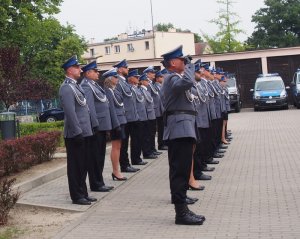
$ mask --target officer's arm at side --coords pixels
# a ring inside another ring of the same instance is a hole
[[[87,99],[87,103],[90,111],[92,126],[92,128],[99,127],[99,123],[97,119],[97,116],[95,108],[94,100],[94,96],[92,90],[88,85],[84,84],[83,83],[82,87],[84,91],[86,99]]]
[[[62,86],[61,89],[60,95],[61,97],[61,101],[64,111],[65,117],[68,121],[68,128],[73,129],[71,130],[75,133],[73,134],[76,135],[82,134],[82,130],[80,126],[79,121],[76,114],[75,110],[75,106],[76,102],[75,101],[75,97],[73,92],[69,85],[65,84],[67,85]]]

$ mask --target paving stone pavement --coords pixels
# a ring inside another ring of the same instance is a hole
[[[210,173],[214,179],[202,183],[207,187],[202,192],[188,191],[189,195],[201,199],[196,204],[189,207],[195,212],[205,215],[207,219],[203,226],[180,226],[174,224],[174,212],[173,207],[170,203],[167,156],[165,152],[160,158],[155,160],[146,168],[104,198],[92,207],[78,220],[69,225],[57,234],[55,238],[124,238],[129,239],[140,238],[171,238],[201,238],[206,239],[215,238],[219,239],[232,238],[295,239],[300,238],[300,162],[299,158],[300,138],[300,110],[291,109],[291,110],[254,112],[250,110],[243,111],[242,113],[229,115],[229,127],[232,131],[234,139],[226,153],[214,172]]]

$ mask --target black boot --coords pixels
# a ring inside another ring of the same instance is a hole
[[[205,219],[205,217],[198,215],[195,214],[189,210],[186,204],[175,204],[175,209],[176,215],[175,220],[175,224],[184,225],[202,225]]]

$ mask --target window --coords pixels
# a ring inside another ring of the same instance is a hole
[[[95,53],[93,48],[91,49],[90,50],[90,56],[93,57],[94,57]]]
[[[105,54],[108,55],[110,54],[110,47],[108,46],[106,47],[105,48]]]
[[[128,44],[127,43],[127,48],[128,52],[133,52],[134,50],[132,43]]]
[[[149,41],[145,41],[145,50],[149,50]]]
[[[114,45],[115,53],[120,53],[120,45],[116,45],[115,47]]]

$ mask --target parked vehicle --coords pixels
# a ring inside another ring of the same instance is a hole
[[[286,88],[282,79],[277,72],[272,74],[260,74],[256,80],[254,88],[249,91],[253,92],[254,109],[256,111],[262,109],[275,108],[279,108],[288,109],[288,97],[286,89],[288,89],[291,87],[287,86]]]
[[[292,96],[294,106],[300,109],[300,68],[299,70],[298,68],[293,77],[293,79],[290,85],[291,86]]]
[[[41,112],[38,117],[40,122],[53,122],[57,121],[64,120],[64,111],[60,108],[55,108],[51,109]]]
[[[236,112],[240,112],[241,107],[241,103],[239,87],[238,88],[237,80],[234,74],[229,74],[228,77],[227,85],[228,89],[229,96],[230,98],[230,102],[231,110],[233,110]]]

